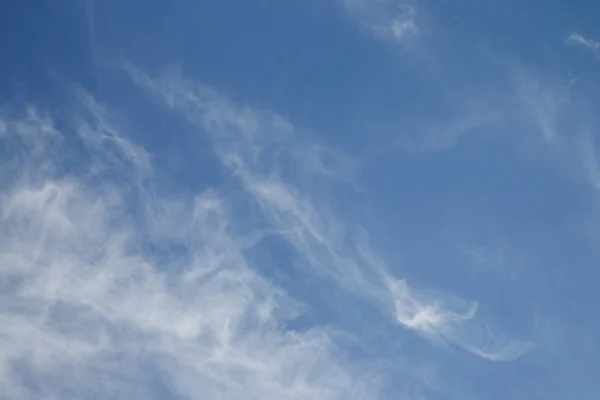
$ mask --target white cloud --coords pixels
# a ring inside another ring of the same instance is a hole
[[[395,19],[392,24],[391,30],[395,38],[400,42],[406,35],[417,32],[416,26],[413,20],[405,20]]]
[[[301,191],[297,183],[278,174],[279,164],[275,161],[283,159],[297,144],[293,134],[296,129],[280,117],[269,112],[239,108],[205,85],[186,80],[176,73],[154,80],[133,67],[127,66],[132,78],[152,93],[163,98],[163,104],[184,117],[192,124],[206,131],[213,139],[214,145],[225,166],[239,179],[245,189],[256,199],[265,217],[307,261],[317,275],[327,277],[350,293],[377,304],[402,325],[439,344],[444,343],[457,345],[474,354],[494,361],[515,359],[530,346],[527,342],[494,338],[475,317],[475,307],[467,302],[441,292],[418,292],[392,276],[387,266],[370,247],[365,234],[338,219],[334,212],[312,199],[310,187]],[[321,179],[318,168],[310,185]],[[453,309],[456,304],[461,308],[460,312]]]
[[[407,6],[402,7],[402,13],[394,18],[391,23],[391,30],[396,40],[401,41],[408,35],[414,34],[418,33],[418,29],[415,21],[416,13],[413,7]]]
[[[127,140],[111,122],[110,113],[89,98],[86,107],[91,117],[72,116],[81,135],[78,151],[86,153],[77,167],[66,173],[62,164],[70,149],[67,141],[77,140],[53,128],[52,121],[32,113],[23,118],[4,115],[2,143],[22,150],[2,162],[0,241],[0,382],[4,399],[63,398],[156,398],[158,385],[178,397],[210,399],[378,399],[378,380],[360,367],[344,359],[337,353],[334,332],[318,328],[296,331],[283,329],[281,323],[299,312],[294,300],[258,275],[243,255],[245,248],[235,239],[237,226],[227,209],[228,200],[216,188],[191,196],[173,194],[150,196],[136,185],[144,169],[143,179],[152,180],[152,164],[145,151]],[[179,244],[181,253],[158,257],[148,250],[168,239]],[[130,214],[133,199],[144,203],[137,218]],[[135,179],[112,179],[107,170],[119,173],[112,176],[133,175]],[[36,158],[23,157],[36,152]]]
[[[412,289],[403,281],[396,281],[390,286],[396,297],[396,316],[400,324],[428,338],[437,344],[445,346],[449,344],[457,345],[477,356],[493,361],[510,361],[516,359],[529,349],[534,344],[522,341],[495,337],[487,325],[474,320],[477,309],[477,304],[471,301],[467,301],[445,293],[429,290],[425,291]]]
[[[411,5],[390,0],[375,1],[355,0],[343,0],[344,6],[351,18],[355,20],[361,25],[377,37],[386,40],[393,40],[399,43],[404,43],[412,37],[419,33],[419,28],[417,22],[417,10]]]
[[[565,40],[566,43],[571,45],[580,46],[584,47],[590,50],[596,57],[600,57],[600,42],[590,39],[586,38],[578,33],[574,32],[569,34]]]

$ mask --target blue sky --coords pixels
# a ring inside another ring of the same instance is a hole
[[[0,399],[486,399],[597,399],[600,322],[596,287],[600,274],[600,170],[597,145],[600,63],[599,5],[592,2],[527,1],[251,0],[56,2],[40,0],[0,5],[0,283]]]

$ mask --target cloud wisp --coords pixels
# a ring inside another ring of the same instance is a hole
[[[402,326],[421,335],[437,344],[457,346],[489,360],[514,360],[530,347],[530,342],[504,339],[493,336],[485,324],[477,319],[475,304],[441,292],[415,290],[393,275],[389,267],[375,252],[369,243],[368,235],[349,224],[344,224],[338,215],[314,198],[312,191],[293,178],[280,173],[282,166],[276,161],[289,159],[298,145],[300,133],[292,124],[272,112],[240,108],[206,85],[188,80],[173,71],[160,78],[151,78],[133,66],[126,66],[132,79],[151,93],[164,107],[182,116],[193,125],[210,136],[222,162],[256,201],[266,219],[306,259],[314,274],[328,278],[351,294],[367,300],[381,308],[383,313],[391,317]],[[308,167],[311,185],[323,179],[318,169]]]
[[[545,75],[530,69],[525,68],[519,65],[510,69],[510,73],[516,101],[524,106],[519,109],[521,118],[526,118],[526,128],[539,132],[543,140],[544,148],[553,150],[558,157],[555,162],[568,171],[575,170],[575,176],[582,176],[597,193],[600,189],[600,183],[594,133],[596,126],[594,115],[588,104],[590,100],[588,95],[582,95],[574,77],[570,72],[568,80]],[[573,34],[571,40],[578,44],[594,45],[594,42]],[[521,129],[521,136],[517,138],[517,142],[530,140],[531,136]]]
[[[372,2],[361,0],[343,0],[343,6],[349,14],[351,18],[355,20],[362,26],[376,36],[384,40],[391,40],[401,44],[405,44],[419,34],[419,29],[417,21],[417,11],[411,4],[403,4],[393,1],[383,0],[385,1]]]
[[[13,151],[1,161],[2,190],[0,198],[0,282],[2,297],[0,312],[0,383],[3,399],[64,398],[149,398],[258,399],[371,399],[379,397],[378,381],[337,352],[332,331],[320,328],[297,330],[284,329],[282,323],[298,314],[300,306],[280,289],[259,276],[244,255],[245,246],[238,241],[236,219],[229,213],[228,198],[215,187],[194,195],[162,194],[160,188],[149,189],[153,183],[151,156],[127,139],[111,121],[109,111],[81,92],[78,97],[84,111],[69,118],[69,128],[58,128],[51,117],[44,118],[32,107],[27,115],[2,115],[2,147]]]
[[[458,298],[447,293],[433,290],[417,290],[408,286],[404,281],[395,282],[391,288],[395,295],[396,313],[398,322],[408,329],[413,330],[435,343],[443,346],[456,345],[473,354],[492,361],[510,361],[516,359],[529,350],[533,344],[520,340],[497,337],[491,332],[488,325],[474,326],[473,321],[477,311],[477,303]]]
[[[596,58],[600,58],[600,42],[587,38],[576,32],[571,32],[573,33],[569,34],[565,40],[566,43],[570,45],[583,47],[586,48],[592,52]]]

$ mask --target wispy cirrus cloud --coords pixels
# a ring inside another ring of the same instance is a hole
[[[391,316],[397,323],[439,344],[456,345],[474,354],[490,360],[511,360],[517,358],[531,346],[528,341],[501,339],[491,335],[485,324],[475,317],[475,304],[441,292],[418,291],[409,287],[406,282],[395,277],[388,266],[372,249],[366,236],[357,229],[340,221],[333,211],[311,199],[312,192],[301,185],[293,178],[287,179],[277,172],[280,168],[274,160],[286,159],[285,155],[297,145],[296,128],[281,117],[269,112],[238,107],[204,84],[187,80],[175,71],[158,78],[152,78],[129,64],[126,68],[135,81],[159,99],[159,103],[183,117],[210,136],[223,163],[240,181],[245,189],[258,203],[264,216],[307,261],[316,275],[326,277],[349,292],[380,306],[384,315]],[[323,178],[315,170],[316,174],[311,183]]]
[[[537,71],[518,66],[509,67],[509,74],[515,93],[515,99],[523,105],[517,108],[521,113],[521,117],[527,118],[535,129],[541,134],[544,141],[548,143],[559,143],[561,139],[565,114],[571,102],[571,82],[544,76]]]
[[[526,352],[533,346],[533,342],[529,342],[496,336],[490,331],[489,325],[481,323],[475,319],[478,306],[476,302],[465,300],[440,291],[430,290],[418,290],[411,288],[403,281],[393,283],[392,290],[395,296],[396,314],[398,322],[407,328],[412,330],[441,346],[456,345],[473,354],[492,361],[510,361],[516,359]]]
[[[85,94],[82,111],[70,116],[69,124],[76,133],[75,137],[60,130],[51,117],[43,118],[33,110],[24,116],[3,114],[2,145],[20,150],[2,159],[0,274],[2,305],[0,309],[0,380],[4,398],[12,399],[80,397],[193,398],[263,399],[268,398],[312,399],[378,398],[378,379],[340,356],[334,343],[335,332],[318,327],[299,330],[284,329],[281,324],[299,313],[298,303],[257,274],[244,255],[245,246],[238,241],[236,219],[229,213],[228,200],[216,187],[194,195],[162,194],[160,189],[145,191],[154,183],[150,160],[145,151],[122,135],[110,112]],[[167,244],[179,250],[168,252],[156,250]],[[66,168],[71,157],[77,158],[77,168]],[[141,204],[136,213],[130,211]]]
[[[405,43],[419,34],[419,27],[417,22],[418,16],[417,10],[413,5],[391,0],[387,0],[372,2],[361,0],[343,0],[343,4],[351,18],[355,19],[362,26],[376,36],[385,40],[393,40],[399,43]]]
[[[545,75],[538,71],[520,66],[510,69],[510,73],[516,100],[525,107],[519,109],[520,121],[527,121],[522,131],[541,133],[544,145],[549,149],[553,149],[558,157],[555,162],[559,169],[573,170],[578,171],[575,175],[582,176],[595,191],[600,187],[597,168],[597,159],[595,143],[595,135],[596,125],[593,113],[589,106],[590,100],[587,95],[581,92],[576,80],[571,73],[565,78]],[[528,137],[524,134],[522,138],[517,137],[517,142],[522,141]]]
[[[570,45],[583,47],[589,49],[593,53],[595,57],[600,58],[600,42],[587,38],[576,32],[571,32],[564,41]]]
[[[87,51],[59,37],[64,25],[73,29],[72,11],[55,14],[57,23],[41,35],[22,34],[29,56],[48,57],[66,77],[98,89],[97,93],[61,86],[58,103],[24,58],[9,65],[7,81],[31,78],[32,94],[44,92],[48,97],[19,110],[9,99],[0,124],[0,398],[319,399],[527,398],[533,388],[547,398],[588,397],[595,382],[589,359],[593,359],[598,326],[592,317],[595,250],[580,236],[581,218],[591,227],[587,207],[597,199],[600,181],[596,134],[594,78],[578,86],[573,79],[574,62],[552,53],[552,45],[534,46],[538,38],[555,36],[549,15],[511,5],[380,0],[334,0],[347,19],[314,17],[304,1],[258,6],[244,3],[236,15],[219,1],[175,6],[162,2],[121,8],[86,2]],[[600,43],[578,33],[558,32],[561,50],[567,44],[598,56]],[[155,73],[157,65],[176,56],[189,72]],[[112,68],[115,53],[138,61],[124,67],[134,85]],[[507,67],[489,58],[497,49],[514,62]],[[542,159],[545,169],[518,162],[517,157]],[[347,21],[372,41],[348,33]],[[255,106],[262,101],[277,103],[278,111]],[[323,145],[330,140],[356,156]],[[256,63],[242,62],[248,54],[261,54]],[[317,134],[305,131],[296,121],[323,131]],[[528,15],[537,15],[543,23],[529,24]],[[324,36],[332,46],[314,48]],[[63,50],[86,57],[66,59]]]
[[[129,65],[131,77],[166,108],[209,135],[223,166],[236,178],[248,199],[232,198],[229,192],[213,186],[194,194],[166,192],[158,184],[153,156],[122,131],[129,125],[83,90],[75,90],[73,112],[59,120],[31,106],[25,114],[2,114],[2,145],[15,151],[3,159],[1,167],[0,283],[4,297],[0,313],[1,379],[8,399],[27,399],[41,396],[86,395],[157,398],[161,396],[217,398],[365,399],[384,398],[381,389],[387,377],[364,361],[357,363],[343,349],[344,338],[331,327],[314,326],[292,329],[285,325],[303,312],[302,299],[295,298],[257,271],[275,268],[276,259],[258,269],[247,256],[265,235],[265,229],[248,223],[235,206],[241,200],[257,205],[269,228],[293,247],[314,276],[328,280],[352,295],[380,308],[382,324],[395,323],[442,347],[458,347],[489,361],[513,361],[529,348],[529,342],[493,336],[476,314],[476,304],[440,291],[417,290],[398,277],[370,245],[367,233],[340,218],[335,206],[325,203],[328,184],[354,181],[353,162],[349,157],[318,144],[276,113],[238,106],[207,85],[185,79],[177,71],[156,79]]]

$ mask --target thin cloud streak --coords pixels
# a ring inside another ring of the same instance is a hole
[[[563,126],[562,124],[565,117],[565,112],[571,101],[571,92],[569,84],[560,82],[556,80],[550,80],[536,72],[525,68],[519,64],[509,69],[510,78],[515,92],[516,100],[522,105],[519,109],[528,120],[542,135],[543,140],[549,144],[557,144],[564,140],[562,133]]]
[[[600,58],[600,42],[590,39],[586,38],[580,34],[575,32],[570,33],[565,40],[566,43],[570,45],[583,47],[589,49],[593,53],[596,58]]]
[[[557,159],[558,164],[566,162],[566,167],[576,169],[596,192],[600,191],[600,181],[594,136],[595,126],[595,120],[591,111],[585,103],[586,97],[578,96],[577,88],[574,84],[576,80],[569,73],[569,80],[563,80],[537,74],[531,70],[518,66],[510,70],[516,100],[525,106],[521,109],[522,114],[537,132],[541,133],[545,145],[559,154],[564,159]],[[572,41],[590,43],[579,35],[573,34]]]
[[[453,297],[445,294],[433,295],[429,292],[418,293],[401,280],[393,276],[388,267],[372,250],[365,234],[359,234],[360,230],[344,224],[327,208],[316,205],[309,191],[301,191],[294,183],[279,176],[271,154],[265,154],[261,149],[274,149],[279,158],[295,146],[294,127],[281,117],[269,112],[239,108],[205,85],[186,80],[177,73],[171,73],[160,79],[152,79],[131,65],[125,66],[134,81],[144,87],[167,108],[183,116],[192,124],[203,130],[213,138],[214,146],[223,163],[240,181],[249,194],[255,198],[266,218],[308,262],[315,274],[328,278],[349,292],[379,305],[383,311],[403,326],[438,344],[453,344],[484,358],[495,361],[514,360],[530,347],[530,342],[502,340],[493,337],[475,317],[475,308],[463,300],[454,300],[463,310],[457,313],[447,301]]]
[[[419,29],[417,21],[417,11],[412,5],[400,3],[392,0],[387,0],[376,2],[371,2],[363,0],[343,0],[343,6],[349,14],[350,18],[356,20],[358,24],[375,36],[384,40],[392,40],[401,44],[405,44],[419,34]]]

